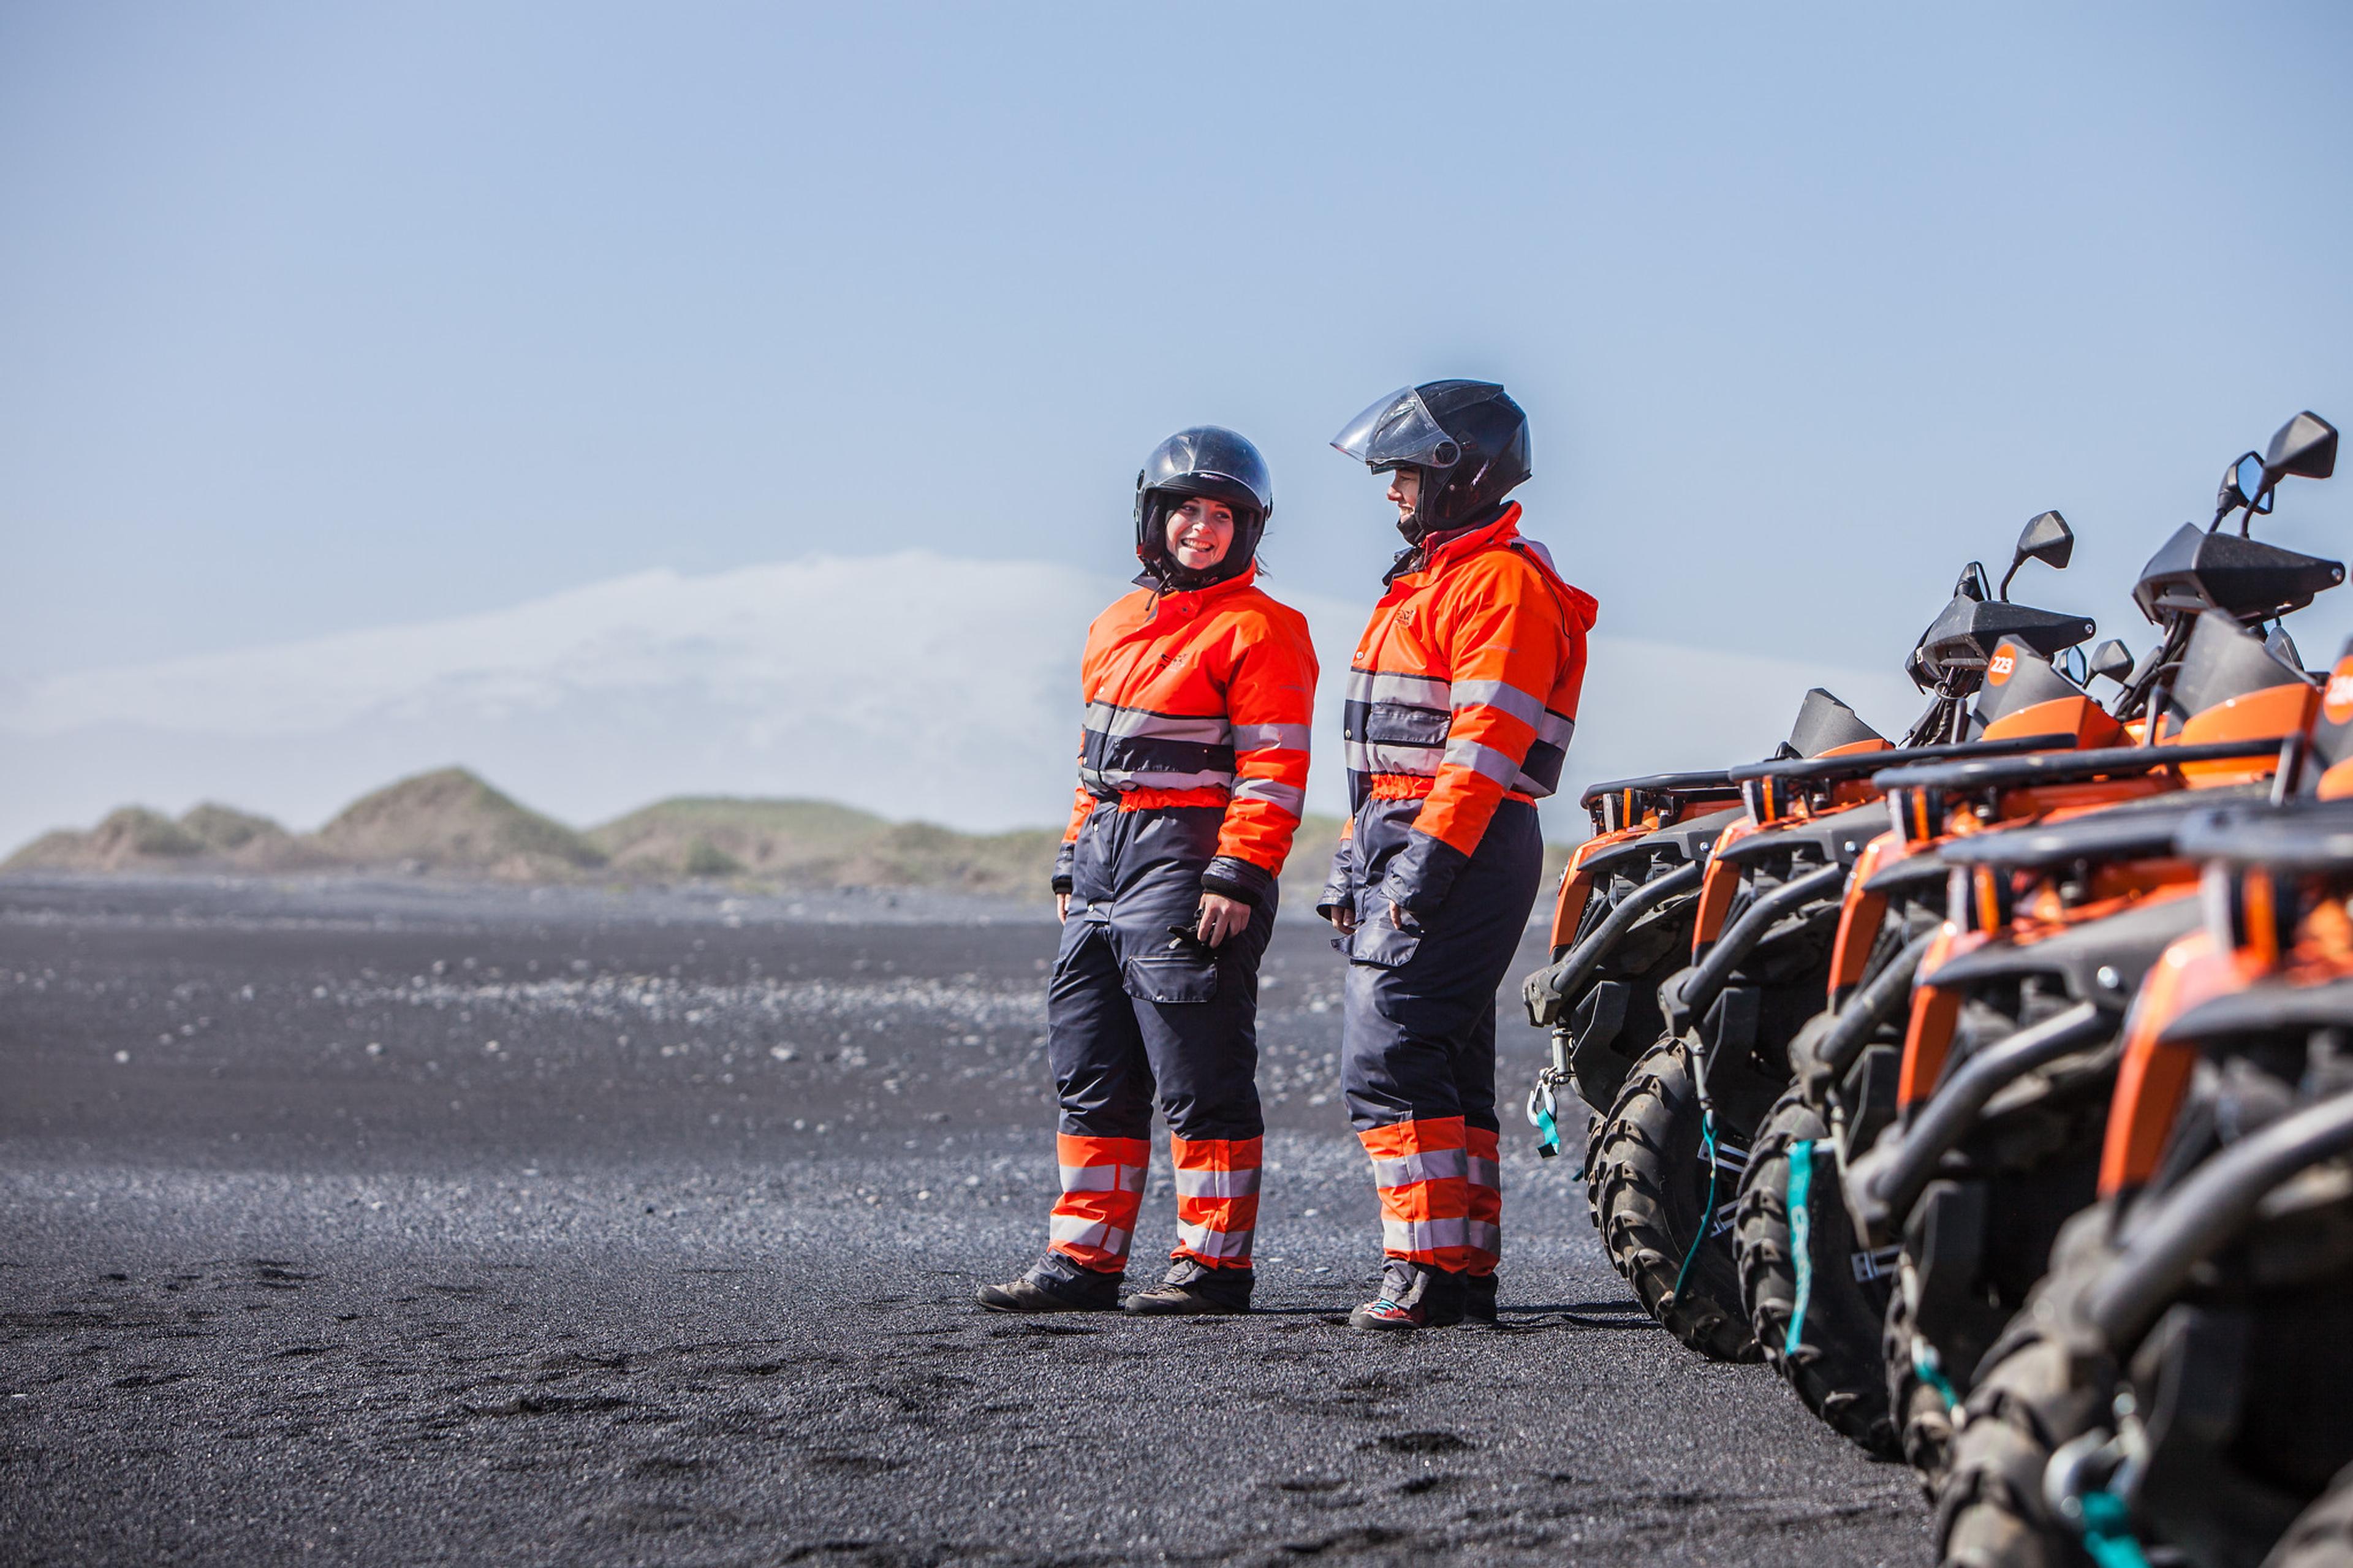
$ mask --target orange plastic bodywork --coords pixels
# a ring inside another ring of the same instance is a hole
[[[2155,1171],[2187,1096],[2200,1051],[2194,1045],[2163,1045],[2158,1037],[2175,1018],[2208,999],[2245,988],[2263,969],[2250,954],[2221,950],[2211,931],[2200,930],[2179,938],[2159,956],[2135,999],[2126,1030],[2121,1066],[2105,1132],[2099,1179],[2102,1197],[2114,1197],[2144,1185]]]
[[[2342,799],[2353,795],[2353,757],[2331,765],[2320,775],[2316,787],[2317,797],[2326,800]]]
[[[1932,942],[1922,961],[1911,1002],[1898,1086],[1898,1107],[1906,1108],[1925,1098],[1941,1075],[1949,1049],[1961,1000],[1958,993],[1938,989],[1933,983],[1933,975],[1942,965],[1984,943],[1985,932],[1962,932],[1948,922]]]
[[[1860,983],[1887,910],[1886,897],[1864,892],[1865,884],[1877,873],[1908,858],[1912,851],[1900,834],[1891,830],[1872,839],[1862,850],[1848,882],[1833,942],[1827,987],[1829,996],[1834,1004],[1845,989]]]
[[[1593,890],[1593,881],[1581,869],[1588,859],[1601,849],[1630,840],[1654,829],[1656,824],[1647,821],[1641,825],[1595,836],[1575,848],[1557,894],[1550,934],[1550,944],[1556,951],[1572,942],[1581,917]]]
[[[1960,932],[1948,925],[1949,942],[1941,937],[1924,957],[1908,1026],[1897,1095],[1899,1107],[1905,1110],[1933,1093],[1945,1070],[1963,995],[1957,992],[1937,989],[1933,984],[1934,969],[1995,939],[2027,947],[2069,930],[2132,909],[2190,896],[2198,889],[2194,875],[2178,880],[2159,883],[2119,896],[2094,898],[2058,910],[2042,898],[2021,901],[2016,916],[2000,930]]]
[[[1982,739],[1991,741],[2019,736],[2072,734],[2079,750],[2124,744],[2125,729],[2090,697],[2066,697],[2034,704],[1997,720],[1986,727]]]
[[[1694,951],[1695,959],[1720,933],[1740,880],[1740,868],[1721,860],[1722,851],[1761,829],[1754,818],[1745,816],[1727,825],[1717,837],[1704,876],[1695,915]]]
[[[1998,818],[2003,822],[2042,817],[2054,821],[2128,801],[2179,790],[2180,784],[2162,773],[2119,779],[2040,785],[2004,792],[1998,805]]]
[[[2161,737],[2159,743],[2197,744],[2289,735],[2306,731],[2320,703],[2320,689],[2300,681],[2260,689],[2217,704],[2190,717],[2177,734]],[[2215,786],[2252,782],[2270,777],[2276,770],[2275,758],[2255,758],[2186,763],[2179,771],[2195,786]]]

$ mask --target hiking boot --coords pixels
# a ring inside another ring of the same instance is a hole
[[[1159,1287],[1126,1296],[1119,1304],[1124,1311],[1145,1315],[1205,1315],[1242,1313],[1248,1311],[1255,1274],[1248,1268],[1210,1268],[1192,1258],[1181,1258],[1173,1265]]]
[[[1493,1274],[1464,1276],[1463,1321],[1493,1327],[1497,1321],[1497,1279]]]
[[[1110,1310],[1118,1307],[1118,1291],[1124,1274],[1088,1269],[1062,1254],[1050,1251],[1019,1277],[1005,1284],[982,1286],[976,1294],[980,1304],[995,1311],[1027,1313]]]
[[[1356,1308],[1350,1314],[1350,1327],[1360,1330],[1403,1331],[1460,1323],[1465,1315],[1465,1277],[1453,1272],[1392,1258],[1386,1260],[1380,1291],[1377,1299]]]

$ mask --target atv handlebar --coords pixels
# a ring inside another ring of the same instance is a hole
[[[1778,783],[1822,784],[1870,774],[1890,767],[1967,758],[1991,758],[2073,748],[2076,738],[2071,733],[2054,733],[1859,752],[1811,758],[1782,759],[1742,765],[1726,770],[1726,776],[1735,783],[1768,779]]]
[[[2139,775],[2188,763],[2246,759],[2276,753],[2295,736],[2274,737],[2191,744],[2161,744],[2049,752],[2036,755],[1893,767],[1873,776],[1873,784],[1885,793],[1904,789],[1978,791]]]
[[[2001,1088],[2115,1029],[2116,1017],[2089,1000],[2013,1035],[1970,1058],[1936,1088],[1924,1111],[1909,1129],[1886,1136],[1849,1171],[1857,1218],[1862,1221],[1872,1245],[1882,1246],[1900,1238],[1906,1216],[1935,1176],[1945,1154],[1961,1142],[1976,1124],[1979,1114]]]
[[[1690,1018],[1701,1017],[1768,929],[1787,912],[1842,886],[1850,871],[1848,867],[1833,863],[1795,879],[1760,897],[1726,930],[1694,968],[1688,971],[1674,997],[1675,1009]]]
[[[1704,866],[1695,862],[1640,887],[1620,902],[1589,935],[1556,963],[1530,974],[1523,984],[1523,996],[1532,1024],[1542,1028],[1558,1021],[1560,1006],[1571,991],[1581,985],[1608,952],[1643,915],[1671,898],[1697,887],[1704,875]]]
[[[2109,1345],[2126,1351],[2146,1333],[2199,1263],[2228,1243],[2253,1216],[2263,1199],[2300,1171],[2353,1150],[2353,1094],[2340,1094],[2285,1116],[2214,1155],[2197,1168],[2140,1223],[2131,1226],[2121,1255],[2087,1293],[2086,1315]]]

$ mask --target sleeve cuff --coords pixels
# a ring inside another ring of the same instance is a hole
[[[1419,918],[1432,915],[1445,903],[1454,879],[1469,857],[1418,828],[1411,829],[1407,846],[1391,863],[1380,889],[1382,896]]]
[[[1246,902],[1255,908],[1263,904],[1266,893],[1272,881],[1271,874],[1258,866],[1234,857],[1221,855],[1212,858],[1200,879],[1206,890]]]

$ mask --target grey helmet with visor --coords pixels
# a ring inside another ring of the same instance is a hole
[[[1409,468],[1418,472],[1421,488],[1414,510],[1398,524],[1409,542],[1473,522],[1531,474],[1525,416],[1499,384],[1451,379],[1403,388],[1377,401],[1345,426],[1331,444],[1377,473]]]
[[[1163,588],[1190,589],[1235,577],[1250,567],[1273,506],[1270,469],[1256,447],[1240,434],[1219,426],[1201,426],[1180,431],[1155,447],[1137,476],[1134,515],[1136,552],[1146,571]],[[1222,501],[1233,512],[1234,534],[1227,552],[1214,565],[1196,573],[1184,568],[1168,554],[1166,519],[1187,496]]]

